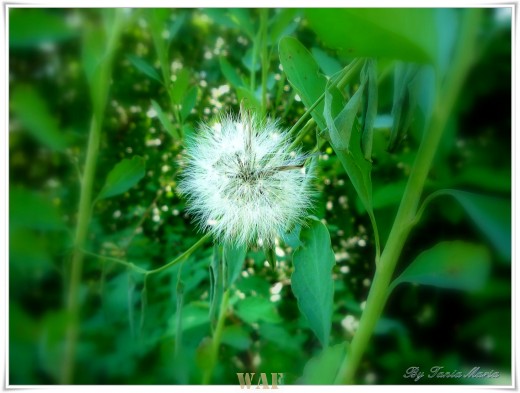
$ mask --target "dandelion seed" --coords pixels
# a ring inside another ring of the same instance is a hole
[[[298,151],[292,156],[289,149],[290,143],[288,134],[279,128],[277,122],[270,119],[261,121],[242,110],[239,117],[224,116],[213,126],[203,124],[198,136],[187,145],[186,166],[179,184],[179,191],[188,199],[188,211],[202,230],[211,232],[217,240],[230,244],[254,244],[261,238],[264,244],[273,245],[276,237],[283,231],[292,226],[301,222],[310,205],[312,195],[309,171],[302,171],[306,157]]]

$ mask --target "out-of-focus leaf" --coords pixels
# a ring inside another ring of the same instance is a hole
[[[250,333],[241,325],[232,325],[224,328],[222,332],[221,342],[239,350],[243,351],[247,350],[251,347],[252,341],[250,337]]]
[[[490,256],[487,248],[483,246],[460,241],[446,241],[437,244],[431,248],[421,253],[417,257],[392,284],[390,290],[400,283],[406,282],[426,285],[430,285],[442,288],[447,288],[470,291],[475,291],[481,289],[485,284],[489,275],[490,267]]]
[[[183,121],[188,117],[195,105],[199,92],[199,88],[195,86],[188,90],[183,100],[182,107],[180,111],[181,119],[182,117]]]
[[[63,151],[68,145],[66,134],[59,129],[58,121],[51,113],[44,98],[32,87],[27,85],[19,85],[14,88],[11,97],[10,105],[16,117],[27,131],[38,141],[49,148],[58,151]]]
[[[180,136],[178,131],[173,125],[166,114],[155,100],[152,100],[152,107],[156,113],[158,118],[162,125],[169,135],[173,137],[175,140],[179,140]]]
[[[290,351],[298,351],[299,345],[303,341],[305,336],[298,336],[296,337],[287,331],[283,324],[278,324],[262,323],[259,328],[258,332],[260,336],[276,344],[279,348],[286,349]]]
[[[223,253],[222,246],[215,244],[213,248],[213,254],[211,260],[209,269],[210,277],[210,300],[209,317],[213,326],[216,326],[217,320],[220,312],[220,308],[224,291],[224,275],[225,273],[223,261]]]
[[[406,134],[410,126],[417,101],[417,90],[412,83],[417,74],[418,69],[416,65],[410,64],[398,63],[395,68],[394,77],[394,87],[392,113],[393,121],[390,139],[388,145],[388,151],[393,151]]]
[[[145,168],[144,159],[139,156],[135,156],[130,159],[124,159],[117,164],[115,166],[109,173],[102,189],[97,199],[102,199],[112,197],[124,193],[139,182],[145,176]]]
[[[299,11],[298,9],[294,8],[283,8],[275,10],[275,15],[271,19],[270,24],[268,27],[268,43],[272,45],[276,44],[282,36],[292,34],[298,25],[294,20]]]
[[[175,20],[170,25],[169,32],[168,43],[171,43],[184,23],[187,17],[187,12],[181,11],[180,11],[177,16]]]
[[[133,55],[129,55],[127,56],[130,62],[140,71],[152,79],[162,84],[163,82],[161,77],[157,70],[151,65],[143,59]]]
[[[182,312],[181,324],[183,332],[209,323],[208,314],[208,304],[205,302],[192,302],[183,307]],[[173,326],[175,326],[177,318],[177,315],[173,315],[169,323]],[[175,329],[171,329],[172,333],[177,331]]]
[[[332,57],[322,50],[317,47],[313,47],[311,50],[312,55],[320,67],[324,74],[331,76],[339,72],[342,68],[339,62],[333,57]]]
[[[492,191],[505,192],[509,192],[511,189],[511,172],[509,168],[498,170],[495,168],[491,168],[484,166],[477,166],[473,165],[464,169],[457,175],[454,178],[455,183],[458,184],[468,186],[472,186]]]
[[[68,25],[64,16],[60,14],[59,10],[31,8],[11,8],[9,11],[9,48],[33,48],[39,45],[60,42],[70,39],[78,35],[78,31]]]
[[[230,8],[228,12],[231,20],[244,32],[252,39],[255,37],[255,30],[256,32],[254,21],[251,15],[251,11],[246,8]]]
[[[386,8],[382,9],[344,8],[339,9],[329,8],[312,8],[305,11],[311,26],[315,31],[320,39],[328,46],[342,51],[346,55],[356,57],[385,57],[417,62],[435,63],[437,59],[437,27],[435,10],[422,8],[396,9]]]
[[[180,104],[189,86],[190,80],[190,74],[189,69],[183,68],[175,75],[176,78],[171,87],[171,94],[172,98],[176,104]]]
[[[253,323],[261,321],[272,323],[278,323],[282,321],[276,310],[274,303],[263,297],[259,296],[251,296],[237,302],[236,313],[244,322]]]
[[[300,237],[301,225],[296,225],[288,231],[281,234],[283,240],[286,244],[294,249],[298,248],[302,244],[300,240]]]
[[[331,247],[330,236],[326,226],[317,219],[312,218],[308,227],[302,229],[300,235],[300,241],[304,244],[294,252],[293,259],[294,271],[291,277],[291,288],[298,301],[298,307],[309,323],[310,327],[318,338],[323,347],[327,347],[330,333],[331,326],[334,286],[332,275],[332,269],[335,263],[335,258]]]
[[[252,49],[253,48],[251,48],[247,50],[242,58],[242,63],[246,68],[249,72],[255,72],[259,71],[261,66],[260,62],[258,58],[254,58],[254,53]]]
[[[69,324],[69,317],[66,311],[58,311],[45,314],[44,320],[42,322],[40,345],[40,364],[44,367],[45,371],[51,375],[56,379],[58,379],[61,368],[65,345],[66,329]]]
[[[242,80],[236,71],[233,67],[225,57],[220,57],[220,67],[223,74],[226,79],[233,87],[237,88],[244,85]]]
[[[306,364],[300,382],[306,385],[330,385],[334,384],[341,364],[348,350],[346,342],[329,347],[325,348],[318,354],[310,359]]]
[[[499,253],[501,258],[507,261],[511,261],[511,201],[507,199],[481,195],[472,193],[455,190],[444,190],[438,195],[447,195],[451,196],[457,200],[474,222],[480,230],[489,240]]]
[[[227,287],[229,288],[237,279],[239,277],[243,267],[247,251],[247,247],[243,246],[225,245],[223,248],[223,257],[226,263],[227,275]]]
[[[375,60],[368,60],[366,67],[367,79],[367,91],[366,104],[364,110],[364,115],[362,139],[361,141],[362,149],[365,158],[371,162],[374,126],[375,119],[377,115],[378,97],[377,74],[376,64]]]
[[[65,227],[59,208],[46,198],[34,192],[25,189],[12,187],[9,192],[9,224],[10,230],[18,228],[26,228],[44,231],[51,230],[63,230]]]

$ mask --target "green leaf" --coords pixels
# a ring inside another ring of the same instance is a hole
[[[251,347],[252,341],[249,333],[243,326],[239,325],[232,325],[224,328],[222,332],[221,342],[239,350],[243,351],[247,350]]]
[[[326,91],[325,98],[324,116],[326,120],[329,132],[328,133],[333,148],[349,177],[358,195],[369,214],[373,216],[372,199],[372,187],[371,174],[372,164],[364,158],[361,148],[361,134],[358,123],[355,119],[362,101],[362,96],[366,80],[364,80],[342,111],[334,119],[332,109],[334,97]]]
[[[378,97],[377,74],[376,64],[375,60],[368,60],[366,67],[367,79],[367,95],[364,113],[364,119],[363,123],[364,125],[361,142],[362,149],[365,159],[371,161],[372,152],[373,136],[375,119],[377,115]]]
[[[437,55],[437,27],[435,10],[423,8],[394,9],[390,8],[379,9],[345,8],[338,9],[330,8],[314,8],[306,10],[306,15],[311,26],[323,42],[331,48],[337,49],[345,55],[352,57],[384,57],[419,62],[435,63]]]
[[[242,80],[234,68],[225,57],[220,57],[220,69],[229,84],[230,83],[233,87],[237,88],[240,87],[244,85]]]
[[[496,249],[503,260],[511,260],[511,201],[507,199],[481,195],[472,193],[455,190],[442,190],[438,195],[447,195],[451,196],[457,200],[480,230],[489,240]]]
[[[490,267],[490,256],[487,248],[481,245],[474,244],[461,241],[446,241],[437,244],[431,248],[421,253],[417,257],[391,285],[390,290],[400,283],[406,282],[460,290],[473,291],[481,289],[485,284],[489,275]]]
[[[293,33],[299,25],[294,20],[296,16],[300,11],[295,8],[283,8],[275,10],[275,15],[271,19],[270,24],[268,28],[268,43],[271,45],[276,44],[281,37],[285,35],[289,35]]]
[[[261,112],[261,104],[257,97],[251,91],[244,87],[237,87],[236,91],[238,99],[241,103],[243,101],[246,108],[251,110],[258,114],[262,113]]]
[[[27,85],[19,85],[14,88],[11,98],[10,105],[15,115],[25,129],[37,140],[42,144],[56,151],[63,151],[68,145],[66,134],[59,129],[58,121],[51,113],[44,98],[32,87]]]
[[[184,23],[186,19],[187,15],[187,12],[180,12],[177,16],[175,20],[171,23],[169,30],[168,44],[169,43],[170,44],[173,40]]]
[[[163,111],[159,104],[154,100],[152,100],[152,107],[157,114],[157,116],[162,125],[168,134],[174,138],[174,139],[179,140],[180,136],[177,129],[176,129],[168,118],[168,116]]]
[[[226,260],[227,274],[227,288],[229,288],[237,279],[239,277],[243,267],[247,251],[247,247],[245,246],[224,245],[223,252],[225,262]]]
[[[341,64],[334,58],[329,55],[324,51],[316,47],[311,48],[311,52],[314,58],[319,65],[321,69],[326,75],[331,76],[337,73],[342,69]]]
[[[214,328],[216,325],[218,316],[220,313],[220,307],[224,290],[224,276],[223,253],[222,246],[215,244],[213,248],[213,253],[209,267],[210,279],[210,299],[209,318]]]
[[[124,193],[139,182],[145,176],[145,168],[144,159],[139,156],[135,156],[130,159],[124,159],[114,166],[114,167],[109,173],[102,189],[97,199],[102,199],[112,197]]]
[[[411,124],[415,108],[417,104],[417,86],[414,82],[418,71],[417,65],[411,64],[397,63],[394,72],[394,84],[392,113],[393,121],[388,147],[388,151],[393,152],[397,146],[406,134]]]
[[[183,100],[182,107],[180,111],[180,114],[183,121],[188,117],[194,107],[196,103],[199,92],[198,86],[194,86],[187,92]]]
[[[301,384],[312,385],[330,385],[334,384],[342,362],[347,352],[348,348],[347,343],[345,342],[333,346],[325,348],[319,353],[313,357],[306,363],[301,380]]]
[[[255,30],[254,21],[251,16],[249,9],[241,8],[230,8],[228,12],[231,20],[238,26],[253,40],[255,36]]]
[[[275,304],[263,297],[259,296],[251,296],[242,300],[237,303],[236,314],[244,321],[248,323],[255,323],[260,321],[272,323],[278,323],[282,320],[276,311]]]
[[[171,95],[173,100],[176,104],[180,104],[189,86],[190,80],[190,74],[187,68],[183,68],[176,74],[176,78],[171,87]]]
[[[327,81],[325,77],[319,73],[319,68],[309,51],[296,39],[291,37],[283,37],[279,43],[279,55],[282,66],[288,80],[296,91],[307,108],[311,107],[315,102],[324,92]],[[323,115],[324,103],[322,102],[310,113],[322,131],[327,127]]]
[[[294,271],[291,278],[292,291],[297,299],[299,309],[306,318],[311,328],[324,348],[328,345],[331,326],[332,312],[334,289],[332,274],[332,269],[335,263],[335,258],[331,247],[330,236],[326,226],[317,219],[312,218],[308,227],[301,229],[300,238],[303,245],[295,251],[293,257]]]
[[[143,59],[133,55],[127,55],[129,61],[140,71],[152,79],[162,84],[163,80],[157,70],[151,65]]]
[[[46,10],[35,8],[11,8],[9,11],[9,48],[32,48],[39,45],[68,40],[78,35],[78,31],[74,30],[68,25],[64,16],[59,10]]]
[[[53,204],[50,200],[32,191],[20,188],[11,188],[9,192],[9,224],[10,230],[18,228],[28,228],[42,231],[55,230],[62,230],[66,228],[63,221],[61,212],[57,206]]]

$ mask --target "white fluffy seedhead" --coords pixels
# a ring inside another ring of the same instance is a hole
[[[277,235],[294,224],[300,223],[310,204],[312,193],[310,185],[311,175],[305,171],[304,165],[305,157],[298,151],[289,151],[290,144],[287,133],[279,129],[276,122],[269,119],[261,121],[242,110],[239,117],[225,116],[211,126],[203,124],[197,136],[188,143],[185,166],[178,189],[188,199],[188,212],[192,214],[201,229],[212,233],[217,240],[230,244],[252,244],[260,239],[267,245],[272,244]]]

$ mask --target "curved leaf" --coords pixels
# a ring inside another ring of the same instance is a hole
[[[145,168],[144,159],[139,156],[135,156],[130,159],[124,159],[117,164],[109,173],[102,189],[98,197],[98,200],[118,195],[124,193],[140,181],[145,176]]]

